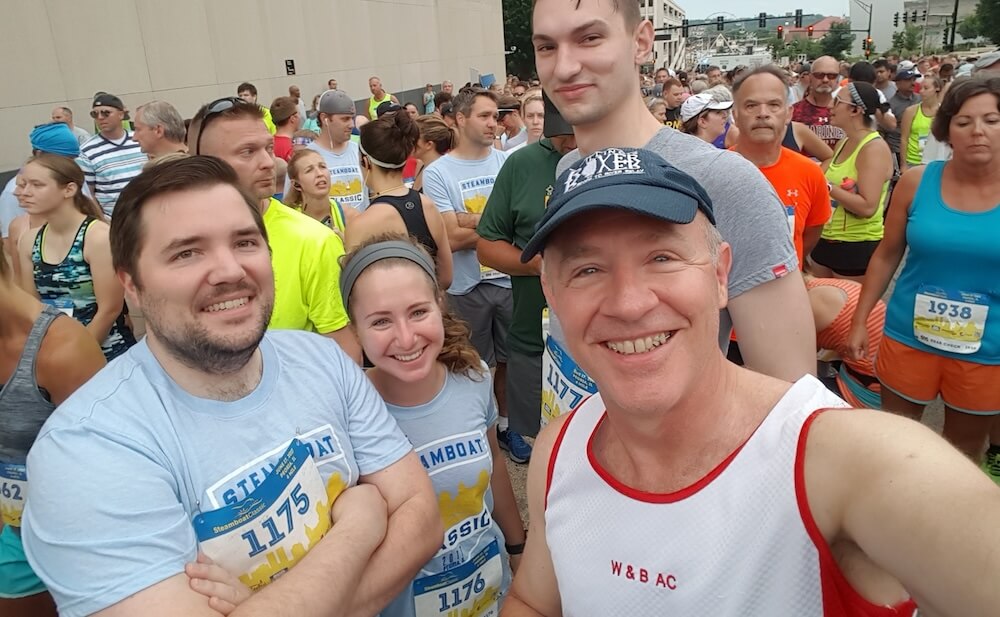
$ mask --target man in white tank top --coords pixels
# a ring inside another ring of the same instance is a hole
[[[986,583],[983,574],[1000,572],[1000,533],[992,515],[1000,511],[1000,489],[950,445],[917,423],[883,412],[850,409],[811,375],[791,384],[729,364],[716,342],[720,310],[727,304],[727,276],[734,255],[715,229],[711,202],[701,185],[650,151],[613,147],[595,152],[560,175],[545,215],[521,257],[525,262],[544,250],[542,283],[550,308],[560,317],[569,351],[601,392],[549,426],[537,438],[527,486],[531,528],[524,556],[503,609],[503,616],[539,615],[785,617],[917,615],[915,597],[935,614],[993,616],[1000,605],[1000,586]]]

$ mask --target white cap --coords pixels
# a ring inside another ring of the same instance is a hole
[[[904,60],[899,63],[898,67],[897,67],[899,71],[905,71],[914,70],[916,66],[914,62],[908,60]]]
[[[711,94],[707,92],[703,92],[686,99],[681,107],[681,119],[684,123],[707,110],[729,110],[733,105],[733,101],[716,101]]]

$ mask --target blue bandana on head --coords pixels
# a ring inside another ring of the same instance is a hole
[[[30,135],[30,142],[33,150],[70,157],[75,157],[79,155],[79,143],[71,129],[66,124],[55,122],[36,126]]]

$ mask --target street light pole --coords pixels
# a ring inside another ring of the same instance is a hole
[[[867,4],[859,0],[854,0],[855,3],[863,10],[867,12],[868,16],[868,24],[866,32],[866,40],[871,38],[872,19],[873,9],[873,4]]]
[[[950,42],[948,52],[954,52],[955,46],[955,39],[957,27],[958,20],[959,0],[955,0],[952,16],[952,24],[951,29]]]

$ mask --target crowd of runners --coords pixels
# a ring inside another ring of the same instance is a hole
[[[655,33],[634,2],[536,0],[531,21],[537,76],[494,84],[428,84],[417,100],[399,100],[374,76],[362,106],[332,78],[308,106],[299,88],[266,102],[250,82],[186,115],[161,99],[129,109],[116,94],[97,92],[91,110],[94,134],[63,105],[27,136],[25,161],[0,195],[0,612],[4,615],[335,615],[429,617],[551,615],[995,615],[1000,605],[1000,533],[992,521],[1000,506],[1000,152],[1000,53],[849,62],[826,56],[788,66],[643,70]],[[945,407],[941,436],[918,422],[937,400]],[[524,495],[513,488],[505,459],[529,465]]]

